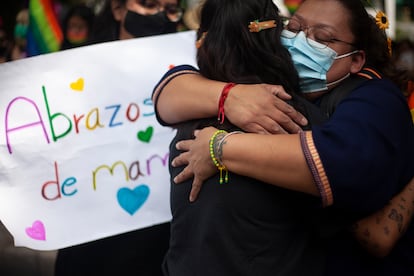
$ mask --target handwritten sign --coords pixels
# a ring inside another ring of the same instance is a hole
[[[173,129],[160,126],[156,120],[151,95],[154,87],[164,73],[172,66],[180,64],[195,64],[194,31],[99,44],[25,59],[0,65],[0,219],[14,236],[15,244],[39,250],[53,250],[102,238],[165,222],[171,219],[169,204],[169,175],[168,168],[169,144],[175,133]]]

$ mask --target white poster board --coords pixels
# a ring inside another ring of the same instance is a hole
[[[169,221],[171,217],[169,202],[169,177],[168,166],[169,144],[175,133],[171,128],[160,126],[155,117],[151,96],[154,86],[171,66],[182,64],[195,64],[195,33],[191,31],[174,34],[105,43],[29,58],[0,65],[0,219],[12,234],[16,245],[39,250],[53,250],[90,241]]]

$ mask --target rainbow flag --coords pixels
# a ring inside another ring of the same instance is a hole
[[[62,31],[54,9],[52,4],[53,0],[29,0],[29,25],[27,37],[27,52],[28,56],[33,56],[57,51],[60,49],[60,45],[63,39]]]

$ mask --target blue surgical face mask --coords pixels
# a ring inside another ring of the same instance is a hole
[[[170,21],[165,11],[161,12],[151,15],[142,15],[138,13],[128,10],[126,16],[125,15],[124,27],[129,33],[135,37],[143,37],[163,34],[172,33],[177,31],[177,22]]]
[[[310,39],[306,39],[306,34],[302,31],[296,34],[293,33],[287,30],[283,30],[284,35],[282,35],[281,40],[282,44],[289,50],[295,67],[298,72],[300,80],[300,88],[303,93],[308,93],[324,91],[328,90],[328,86],[326,74],[333,64],[334,60],[346,57],[358,52],[357,50],[343,55],[338,56],[334,50],[324,45]],[[336,83],[341,81],[349,76],[348,73],[346,76],[334,82]]]

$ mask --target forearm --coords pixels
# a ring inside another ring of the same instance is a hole
[[[414,177],[407,186],[399,194],[392,198],[389,204],[377,212],[367,217],[360,220],[353,225],[352,231],[356,238],[367,251],[378,257],[383,257],[388,255],[399,239],[404,233],[411,221],[413,215],[414,203]]]
[[[229,171],[256,179],[279,187],[302,192],[317,196],[319,196],[319,192],[307,164],[301,147],[299,135],[261,135],[244,134],[240,135],[233,135],[227,138],[222,147],[222,161]]]
[[[207,79],[198,74],[183,74],[173,78],[162,90],[162,92],[158,95],[154,95],[154,97],[158,96],[157,106],[157,110],[161,119],[167,123],[174,124],[188,120],[205,118],[217,116],[218,110],[218,104],[221,91],[225,84],[224,83]]]

